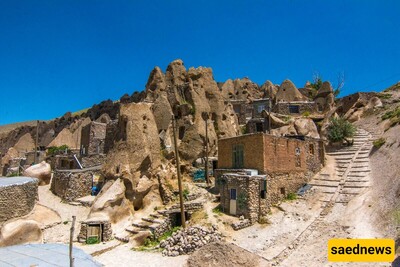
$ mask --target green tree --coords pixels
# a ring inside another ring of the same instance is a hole
[[[356,131],[356,129],[352,124],[342,117],[337,117],[339,118],[331,118],[330,123],[328,127],[328,137],[329,141],[334,142],[341,142],[345,141],[347,144],[351,144],[350,143],[349,139],[353,137]]]

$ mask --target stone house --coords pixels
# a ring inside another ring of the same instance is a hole
[[[253,106],[249,104],[248,104],[246,100],[230,100],[226,102],[231,104],[236,115],[237,116],[239,125],[243,125],[247,123],[248,120],[252,118],[253,112]]]
[[[97,190],[100,190],[104,182],[104,180],[101,174],[100,167],[94,167],[90,168],[71,170],[55,170],[53,174],[53,178],[51,180],[51,184],[50,189],[54,194],[67,201],[73,201],[78,198],[93,194],[92,193],[93,187],[96,186]]]
[[[291,193],[295,193],[301,187],[306,184],[313,175],[320,170],[324,162],[324,151],[323,142],[318,139],[307,138],[302,136],[280,137],[262,133],[256,133],[230,138],[226,138],[219,140],[218,170],[216,172],[216,182],[219,188],[221,197],[221,206],[227,213],[235,215],[243,215],[252,222],[256,221],[266,215],[273,204],[277,203]]]
[[[283,101],[275,103],[272,110],[273,112],[285,115],[298,116],[302,115],[306,112],[313,113],[318,111],[317,104],[313,101],[309,101],[305,100],[307,101],[291,101],[289,102]]]
[[[81,155],[104,154],[105,148],[106,131],[107,123],[96,122],[94,121],[82,128],[81,135]]]
[[[264,110],[269,111],[272,107],[272,103],[270,99],[268,98],[264,98],[262,99],[256,99],[252,101],[252,109],[253,113],[252,114],[252,118],[263,118],[262,113]]]
[[[82,222],[81,225],[80,231],[78,237],[78,242],[84,243],[87,242],[87,243],[94,242],[94,243],[99,242],[106,242],[112,239],[112,231],[111,224],[108,219],[89,219],[87,220]]]

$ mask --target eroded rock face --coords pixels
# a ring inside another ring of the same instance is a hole
[[[177,130],[179,150],[183,161],[191,162],[204,155],[205,133],[205,119],[204,115],[208,114],[209,119],[208,126],[208,139],[211,155],[216,154],[216,142],[218,137],[225,137],[234,136],[239,133],[239,128],[237,124],[237,119],[234,113],[231,105],[227,105],[224,101],[231,95],[236,97],[236,93],[245,90],[253,91],[258,90],[258,86],[247,79],[231,81],[227,81],[221,90],[213,78],[212,69],[203,67],[186,69],[181,60],[175,60],[168,66],[165,75],[157,66],[151,73],[146,86],[146,101],[153,103],[152,109],[156,122],[158,132],[160,136],[162,147],[167,148],[169,152],[173,152],[171,120],[174,113],[177,118]],[[243,94],[247,98],[247,93]]]
[[[51,168],[50,164],[49,164],[44,161],[42,162],[34,165],[28,168],[24,171],[24,176],[36,178],[38,178],[39,182],[39,185],[46,185],[50,183],[51,175]]]
[[[151,110],[151,104],[143,103],[132,103],[121,105],[119,124],[119,129],[120,141],[115,144],[114,147],[107,156],[107,160],[103,167],[103,171],[107,177],[112,177],[139,178],[141,173],[145,174],[153,169],[157,168],[161,162],[160,144],[155,119]]]
[[[266,81],[260,88],[260,89],[263,93],[263,98],[268,98],[275,99],[276,95],[278,91],[277,85],[276,87],[271,81]]]
[[[284,80],[286,81],[283,81],[279,88],[279,89],[276,94],[276,101],[279,102],[283,102],[302,101],[307,100],[307,98],[302,94],[300,92],[293,83],[289,80]]]
[[[335,98],[332,86],[331,86],[330,82],[327,81],[323,82],[323,83],[318,91],[316,96],[314,100],[317,104],[319,112],[320,111],[326,111],[330,110],[334,107],[335,103],[335,101],[334,103]]]
[[[71,123],[69,126],[64,128],[54,139],[48,146],[50,147],[53,146],[58,146],[67,145],[69,148],[74,149],[79,149],[80,147],[81,133],[82,128],[89,124],[91,122],[90,118],[83,118]]]

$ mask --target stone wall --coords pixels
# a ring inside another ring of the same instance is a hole
[[[108,221],[104,220],[100,220],[98,221],[90,221],[82,222],[81,225],[80,232],[78,236],[78,242],[85,243],[87,239],[87,232],[88,226],[93,225],[103,225],[102,228],[102,242],[106,242],[112,239],[112,232],[111,223]]]
[[[84,168],[88,168],[102,165],[105,161],[106,159],[106,155],[104,154],[91,154],[93,155],[83,156],[79,159],[81,163]]]
[[[20,217],[26,215],[32,211],[38,198],[38,179],[34,178],[24,177],[12,177],[10,178],[0,177],[0,222],[2,222],[13,218]]]
[[[118,140],[118,120],[114,120],[107,124],[106,128],[106,132],[104,149],[104,153],[106,154],[111,150],[114,145],[114,142]]]
[[[264,181],[267,179],[266,176],[255,176],[232,174],[226,174],[222,178],[224,182],[221,186],[221,205],[224,211],[229,214],[231,213],[230,208],[230,189],[236,189],[236,194],[237,198],[236,203],[236,215],[239,216],[243,215],[245,218],[249,219],[252,224],[257,221],[268,213],[269,209],[267,196],[264,198],[261,197],[261,192],[264,188]]]
[[[106,133],[106,126],[108,126],[104,123],[96,122],[91,122],[91,123],[82,128],[81,135],[81,150],[82,154],[86,155],[97,154],[103,154],[104,152]]]
[[[277,173],[261,176],[255,176],[235,174],[224,174],[221,179],[225,180],[224,181],[220,188],[221,200],[221,206],[224,212],[230,214],[230,190],[235,188],[237,197],[236,204],[236,215],[241,216],[242,215],[252,223],[258,221],[269,213],[271,207],[286,198],[288,194],[297,192],[300,187],[309,182],[314,173],[311,172],[292,172],[288,173]],[[266,188],[266,192],[263,196],[262,191]]]
[[[93,183],[93,175],[100,175],[100,168],[88,168],[90,169],[76,170],[58,170],[54,171],[53,177],[51,183],[51,190],[54,194],[67,201],[72,201],[76,199],[84,196],[91,195],[91,191]]]
[[[275,113],[286,115],[292,115],[294,116],[303,114],[304,112],[308,112],[312,113],[318,111],[316,102],[277,102],[273,107],[272,111]],[[289,106],[299,106],[299,113],[290,113],[289,108]]]

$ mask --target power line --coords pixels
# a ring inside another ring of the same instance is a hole
[[[370,88],[371,87],[378,85],[382,83],[398,76],[400,77],[400,73],[396,73],[398,74],[394,74],[386,78],[372,84],[367,86],[360,90],[362,91]]]

